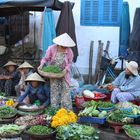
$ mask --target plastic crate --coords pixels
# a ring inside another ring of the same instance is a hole
[[[79,120],[80,123],[84,123],[97,124],[105,124],[106,120],[106,118],[90,117],[80,117]]]

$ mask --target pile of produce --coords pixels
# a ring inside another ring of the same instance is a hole
[[[42,71],[50,73],[62,73],[62,71],[59,67],[52,65],[47,66],[43,67]]]
[[[123,128],[128,134],[129,135],[132,137],[136,139],[140,139],[140,128],[136,128],[130,125],[124,125]]]
[[[81,112],[77,115],[80,116],[90,117],[94,117],[105,118],[107,116],[107,112],[105,111],[101,111],[101,112],[96,109],[96,107],[91,107],[93,106],[85,108],[83,111],[79,111]]]
[[[58,109],[50,106],[45,109],[45,113],[44,114],[48,116],[54,116],[58,110]]]
[[[56,127],[66,125],[77,122],[77,117],[75,113],[71,111],[69,111],[63,108],[61,108],[61,109],[57,111],[57,112],[52,118],[51,127],[56,128]]]
[[[132,119],[128,117],[127,116],[128,111],[122,110],[117,110],[113,112],[108,116],[107,120],[108,119],[110,121],[112,121],[118,123],[131,123],[132,121]]]
[[[53,129],[48,127],[49,126],[36,125],[35,126],[31,126],[28,130],[27,132],[30,134],[35,135],[47,135],[51,134],[54,130]]]
[[[98,108],[110,108],[115,106],[113,103],[109,102],[102,102],[100,101],[98,105]]]
[[[14,106],[15,103],[13,99],[9,99],[11,100],[6,101],[5,104],[10,107]]]
[[[119,102],[116,106],[118,109],[122,108],[120,109],[127,108],[131,108],[136,107],[137,108],[139,106],[132,104],[134,103],[126,102]]]
[[[1,106],[0,109],[0,118],[9,118],[15,116],[17,112],[15,109],[7,106]]]
[[[0,137],[4,137],[18,135],[25,129],[25,126],[19,126],[14,124],[11,124],[7,125],[2,125],[0,128]]]
[[[91,100],[93,101],[91,101],[84,103],[84,107],[91,107],[92,105],[92,107],[105,108],[110,108],[115,106],[113,103],[109,102],[98,101],[98,102]]]
[[[97,132],[94,127],[90,126],[82,125],[78,124],[74,123],[76,124],[73,124],[65,126],[61,126],[57,128],[57,139],[60,140],[98,140],[99,138]]]

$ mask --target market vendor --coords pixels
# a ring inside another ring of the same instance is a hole
[[[131,61],[128,63],[129,62],[124,63],[126,64],[126,68],[125,71],[121,72],[117,78],[112,82],[113,92],[112,90],[111,100],[113,103],[122,102],[130,101],[134,100],[140,96],[140,77],[138,73],[138,65],[135,61]]]
[[[15,86],[15,88],[17,96],[19,96],[24,93],[26,87],[25,80],[29,75],[33,73],[33,69],[34,67],[32,65],[25,61],[25,62],[21,64],[18,68],[19,71],[21,75],[20,81],[19,81],[18,85]]]
[[[59,107],[57,108],[63,107],[67,109],[72,109],[72,103],[69,91],[70,79],[70,67],[73,60],[73,53],[71,49],[71,47],[74,47],[75,45],[74,41],[71,38],[67,33],[65,33],[53,39],[53,41],[55,44],[49,47],[44,58],[43,58],[39,67],[39,69],[43,69],[42,68],[46,63],[49,65],[54,65],[60,68],[62,68],[60,69],[66,72],[64,78],[58,79],[53,78],[55,79],[50,78],[51,94],[51,106],[54,107]]]
[[[26,89],[24,94],[19,97],[18,100],[19,103],[23,102],[24,99],[28,96],[30,103],[31,104],[35,104],[38,100],[40,103],[40,108],[42,109],[49,105],[50,101],[50,95],[49,88],[45,83],[44,79],[39,75],[36,73],[31,73],[33,74],[29,75],[25,81],[28,82],[29,82],[29,84]]]
[[[15,91],[15,87],[18,83],[20,79],[20,74],[16,71],[18,70],[16,70],[18,66],[15,62],[10,61],[3,66],[4,67],[4,71],[3,72],[0,76],[0,91],[4,92],[6,95],[7,96],[14,96],[16,95]]]

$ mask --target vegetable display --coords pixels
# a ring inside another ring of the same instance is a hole
[[[112,103],[110,102],[106,102],[98,101],[98,102],[91,100],[93,101],[89,101],[85,103],[84,102],[84,107],[92,107],[90,106],[94,107],[103,108],[108,108],[116,106]]]
[[[140,139],[140,128],[136,128],[130,125],[124,125],[123,128],[128,134],[129,135],[134,138],[138,140]]]
[[[14,124],[11,124],[7,125],[2,125],[0,128],[0,137],[4,137],[18,135],[25,129],[25,126],[19,126]]]
[[[62,72],[60,68],[56,66],[52,65],[47,66],[43,67],[42,71],[52,73],[61,73]]]
[[[94,127],[90,126],[82,125],[78,124],[74,123],[76,124],[73,124],[65,126],[61,126],[57,128],[57,139],[60,140],[98,140],[99,138],[97,132]]]
[[[107,116],[107,112],[105,111],[99,112],[101,111],[96,110],[96,108],[91,106],[92,107],[88,107],[83,110],[84,111],[79,111],[81,112],[77,115],[79,116],[92,117],[96,117],[103,118]]]
[[[110,108],[115,106],[113,103],[109,102],[99,102],[98,108]]]
[[[43,114],[46,114],[48,116],[54,116],[58,110],[58,109],[50,106],[45,109],[45,113]]]
[[[61,126],[73,123],[77,122],[77,117],[75,113],[71,111],[69,111],[63,108],[61,108],[61,109],[57,111],[57,113],[53,116],[51,124],[51,127],[56,128],[59,126]]]
[[[113,112],[108,116],[107,120],[108,119],[110,121],[112,121],[118,123],[131,123],[132,121],[132,119],[128,117],[127,118],[127,114],[128,112],[124,110],[117,110]]]
[[[54,130],[53,129],[48,127],[49,126],[36,125],[35,126],[31,126],[28,130],[27,132],[30,134],[37,135],[46,135],[51,134]]]
[[[1,106],[0,109],[0,118],[9,118],[15,116],[17,112],[15,109],[7,106]]]

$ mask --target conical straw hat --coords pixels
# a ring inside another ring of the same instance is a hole
[[[11,61],[8,61],[3,67],[14,65],[12,66],[18,66],[15,62]]]
[[[74,47],[76,44],[75,43],[70,36],[66,33],[63,34],[53,39],[53,42],[58,45],[65,47]]]
[[[27,68],[35,68],[27,62],[26,61],[18,67],[18,69]]]
[[[33,73],[27,77],[25,81],[27,81],[25,82],[34,81],[45,82],[45,81],[40,75],[35,72],[36,73]]]

